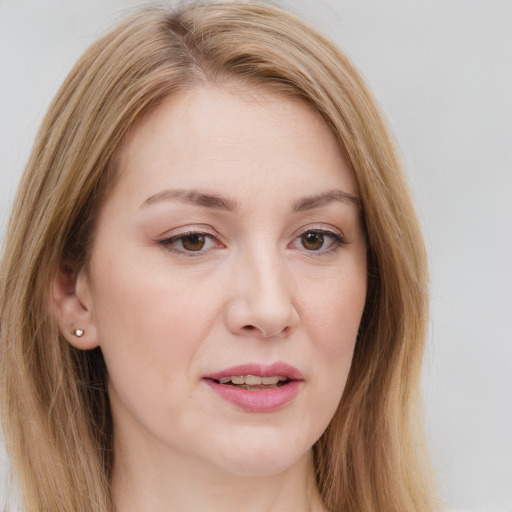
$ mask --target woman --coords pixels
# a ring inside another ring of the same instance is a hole
[[[27,511],[238,510],[318,511],[435,510],[436,503],[425,459],[417,400],[427,309],[427,275],[423,245],[394,146],[377,106],[358,74],[338,49],[301,21],[277,9],[256,3],[195,3],[173,11],[162,7],[139,11],[92,46],[69,74],[44,120],[16,200],[6,241],[1,280],[2,408],[6,440]]]

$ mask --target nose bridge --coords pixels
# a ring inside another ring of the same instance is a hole
[[[261,240],[250,247],[241,252],[237,266],[234,303],[232,313],[235,327],[238,332],[256,332],[263,336],[274,336],[284,332],[289,332],[297,322],[298,317],[293,304],[293,284],[281,251],[274,245]]]
[[[248,299],[256,304],[254,305],[272,303],[276,305],[284,306],[288,304],[291,299],[289,292],[289,283],[286,278],[287,270],[282,257],[277,250],[265,249],[253,252],[249,255],[247,264],[248,268],[248,276],[252,283],[253,288]]]

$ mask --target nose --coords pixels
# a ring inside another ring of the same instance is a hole
[[[226,322],[229,330],[235,334],[242,336],[268,338],[278,336],[287,337],[295,330],[299,322],[299,316],[293,302],[293,291],[295,286],[291,275],[285,264],[278,255],[259,255],[253,253],[250,257],[241,259],[237,264],[232,276],[232,292],[226,310]]]

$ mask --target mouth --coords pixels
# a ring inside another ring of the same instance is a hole
[[[284,376],[273,376],[263,377],[255,375],[234,375],[227,377],[222,377],[218,380],[212,379],[217,383],[222,385],[231,386],[241,389],[252,391],[259,391],[279,388],[289,383],[291,380]]]
[[[205,382],[215,394],[237,408],[250,412],[272,412],[280,409],[292,403],[296,398],[303,386],[304,377],[299,370],[285,363],[276,363],[269,366],[257,364],[248,364],[230,368],[221,371],[204,377]]]

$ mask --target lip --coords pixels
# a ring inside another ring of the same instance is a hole
[[[257,363],[250,363],[232,367],[210,374],[205,377],[207,379],[218,380],[224,377],[247,375],[254,375],[264,377],[269,377],[279,375],[294,381],[303,381],[304,378],[301,372],[296,368],[288,364],[281,362],[277,362],[270,365],[265,365]]]
[[[217,396],[238,408],[248,412],[256,412],[260,413],[277,411],[289,404],[295,399],[303,385],[304,377],[298,369],[286,363],[278,362],[271,365],[264,365],[256,363],[252,363],[231,367],[205,376],[203,380]],[[248,390],[221,384],[217,382],[220,378],[240,375],[254,375],[263,377],[280,376],[288,378],[289,382],[281,387],[264,390]]]

